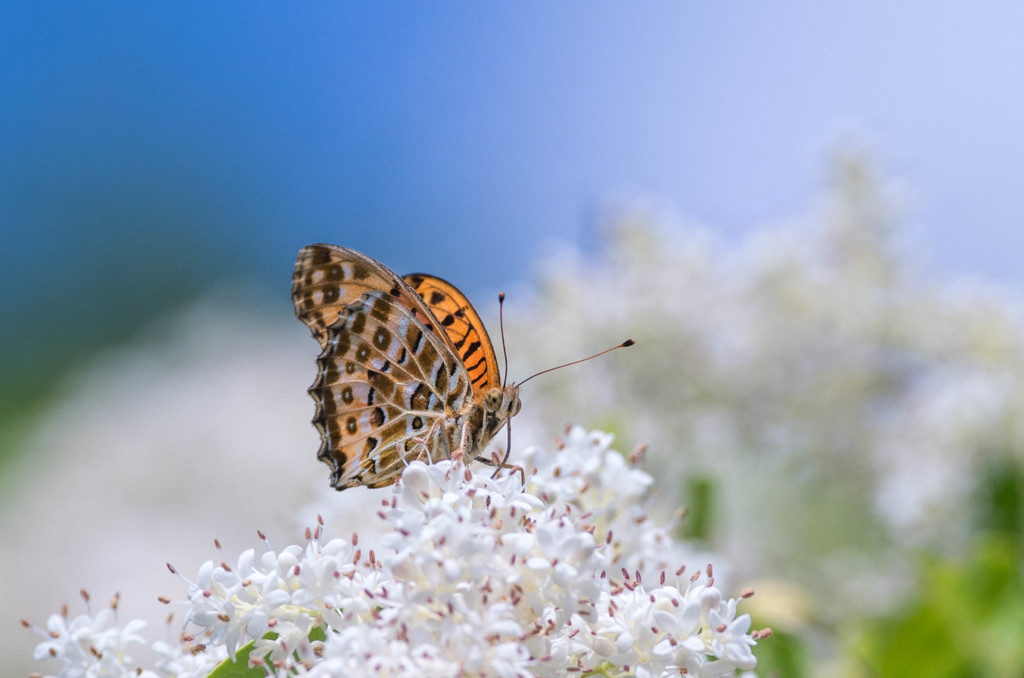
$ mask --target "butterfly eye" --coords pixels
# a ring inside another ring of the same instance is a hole
[[[497,411],[501,404],[502,400],[502,390],[496,387],[487,391],[484,398],[484,404],[487,409],[491,411]]]

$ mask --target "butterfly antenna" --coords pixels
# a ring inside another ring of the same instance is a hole
[[[505,373],[502,385],[503,390],[507,384],[508,372],[507,348],[505,340],[503,320],[503,304],[505,297],[504,292],[499,292],[499,324],[505,369]],[[497,466],[491,478],[495,478],[500,470],[505,467],[511,451],[511,417],[508,417],[505,424],[507,431],[507,443],[505,453],[503,459]]]
[[[587,361],[601,356],[617,349],[631,346],[635,344],[634,339],[628,339],[621,344],[605,350],[591,356],[543,370],[532,375],[518,384],[520,387],[528,381],[543,374],[559,369]]]
[[[504,362],[504,377],[502,385],[503,390],[507,384],[508,372],[508,368],[507,351],[504,332],[503,321],[503,304],[505,296],[505,292],[499,292],[499,324]]]

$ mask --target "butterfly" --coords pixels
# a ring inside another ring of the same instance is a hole
[[[436,276],[417,273],[400,277],[383,264],[354,250],[327,244],[312,244],[299,251],[292,279],[292,297],[297,317],[308,326],[321,348],[316,379],[308,390],[316,405],[313,423],[322,437],[317,457],[332,467],[331,485],[339,490],[362,485],[373,488],[393,484],[412,460],[423,459],[432,462],[457,456],[494,463],[480,456],[485,446],[521,407],[517,384],[503,385],[491,341],[474,307],[454,285]]]

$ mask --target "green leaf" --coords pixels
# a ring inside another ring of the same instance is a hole
[[[227,659],[219,665],[209,674],[208,678],[265,678],[267,672],[262,668],[248,666],[249,658],[254,646],[254,640],[237,650],[235,660]],[[274,637],[274,635],[268,634],[264,637]]]
[[[916,598],[906,601],[890,616],[864,621],[864,629],[851,648],[865,670],[862,674],[880,678],[926,675],[936,678],[1000,678],[1024,675],[1024,648],[1019,641],[1020,629],[1024,627],[1024,578],[1022,574],[1019,536],[994,532],[976,539],[972,553],[965,560],[944,560],[934,556],[921,559],[919,576],[920,584]]]
[[[785,632],[774,631],[771,637],[759,642],[756,649],[757,665],[757,674],[761,676],[785,676],[791,678],[811,675],[812,658],[809,647],[796,636]]]
[[[249,658],[254,647],[255,641],[251,641],[236,652],[235,660],[227,659],[220,664],[209,674],[207,678],[265,678],[267,672],[262,668],[249,666]],[[315,625],[308,635],[309,641],[322,641],[326,639],[326,629]],[[269,639],[277,638],[277,634],[273,632],[267,632],[262,638]]]

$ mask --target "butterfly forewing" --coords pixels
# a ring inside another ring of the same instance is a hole
[[[326,343],[326,328],[334,323],[345,306],[359,299],[362,294],[375,290],[388,292],[435,332],[432,322],[420,297],[396,274],[379,262],[354,250],[327,244],[313,244],[305,247],[299,252],[292,278],[292,298],[297,317],[308,326],[321,346]]]
[[[359,485],[374,487],[390,484],[413,458],[436,461],[438,454],[451,449],[452,441],[440,439],[450,434],[445,425],[445,413],[462,409],[470,393],[469,376],[438,336],[428,330],[425,324],[387,292],[371,291],[342,309],[336,321],[327,329],[325,347],[318,360],[319,372],[310,392],[318,406],[314,423],[321,432],[322,442],[318,457],[332,465],[332,484],[339,489]]]
[[[493,387],[501,387],[501,379],[494,350],[484,325],[468,299],[452,284],[438,277],[417,273],[404,276],[404,280],[418,293],[438,321],[470,376],[475,394],[480,397]]]

